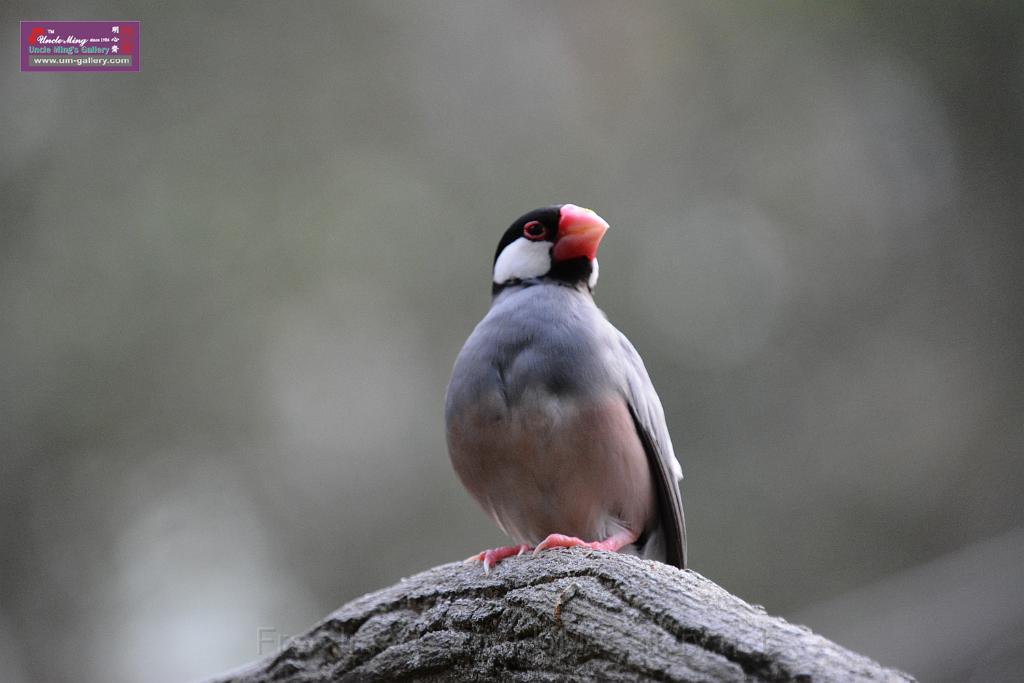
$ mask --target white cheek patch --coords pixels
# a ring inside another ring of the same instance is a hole
[[[599,272],[599,266],[598,261],[596,258],[591,261],[592,271],[589,277],[588,282],[588,286],[592,291],[597,284]]]
[[[520,237],[505,247],[496,260],[493,271],[493,281],[497,284],[502,284],[512,280],[524,280],[545,275],[551,268],[550,250],[552,246],[551,242],[545,241],[530,241],[524,237]]]

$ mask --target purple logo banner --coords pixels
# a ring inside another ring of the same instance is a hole
[[[22,72],[37,71],[91,71],[136,72],[140,71],[140,21],[22,21],[20,34],[21,68]]]

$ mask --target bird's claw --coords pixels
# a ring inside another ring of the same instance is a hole
[[[489,574],[491,569],[500,562],[505,559],[512,556],[519,556],[530,550],[529,546],[524,544],[515,546],[506,546],[483,551],[471,556],[464,561],[465,564],[482,563],[485,574]]]
[[[617,533],[601,541],[588,542],[576,537],[557,533],[548,535],[534,550],[535,555],[544,550],[555,548],[569,548],[578,547],[616,552],[626,545],[636,541],[638,534],[625,530]]]
[[[551,534],[534,548],[533,554],[536,555],[542,551],[554,548],[561,548],[584,547],[594,549],[600,547],[599,543],[586,542],[579,538],[560,534]]]

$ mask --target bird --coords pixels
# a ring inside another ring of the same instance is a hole
[[[685,569],[687,564],[685,523],[679,484],[683,471],[674,453],[662,405],[638,351],[597,306],[592,295],[599,275],[597,249],[610,225],[594,211],[572,204],[554,204],[522,214],[502,235],[493,258],[490,308],[469,336],[455,360],[445,398],[446,439],[451,463],[463,486],[515,544],[482,551],[465,561],[482,564],[486,573],[504,559],[533,550],[534,554],[557,548],[579,547],[632,554]]]

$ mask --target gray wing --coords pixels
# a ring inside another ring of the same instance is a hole
[[[625,362],[626,399],[654,476],[658,498],[659,525],[651,534],[662,536],[651,541],[663,544],[667,563],[686,569],[686,541],[685,522],[678,480],[682,478],[682,470],[673,450],[664,415],[663,408],[640,356],[626,337],[619,332],[619,341]]]

